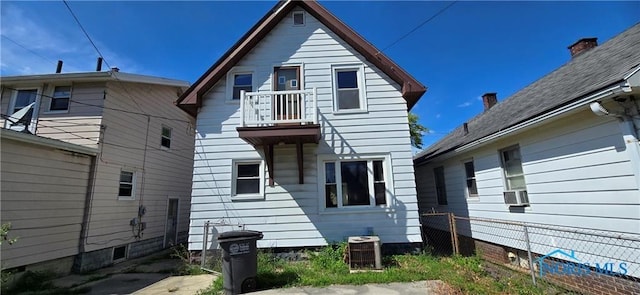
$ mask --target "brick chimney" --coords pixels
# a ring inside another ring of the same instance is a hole
[[[583,38],[568,47],[570,51],[571,55],[572,58],[588,50],[597,46],[598,45],[597,40],[597,38]]]
[[[486,111],[488,110],[497,104],[497,93],[486,93],[482,95],[482,98],[484,107],[484,111]]]

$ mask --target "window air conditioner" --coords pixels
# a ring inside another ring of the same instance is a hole
[[[511,207],[512,206],[527,206],[529,205],[529,201],[528,197],[527,192],[526,190],[516,190],[514,191],[505,191],[504,194],[504,199],[505,203]]]
[[[375,236],[357,236],[357,237],[348,237],[348,259],[350,270],[354,271],[365,269],[370,269],[381,270],[382,268],[381,258],[380,241],[379,237]]]

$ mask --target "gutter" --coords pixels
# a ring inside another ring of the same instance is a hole
[[[0,128],[0,138],[13,140],[22,142],[35,144],[54,148],[87,155],[92,156],[96,156],[98,153],[98,149],[79,145],[48,138],[43,137],[31,134],[19,132],[2,128]]]
[[[622,93],[630,92],[631,90],[627,82],[623,81],[598,92],[551,111],[492,134],[461,146],[447,153],[429,159],[427,160],[432,160],[443,157],[445,159],[453,156],[457,154],[492,142],[508,135],[511,135],[524,129],[540,123],[544,121],[575,110],[596,101]]]

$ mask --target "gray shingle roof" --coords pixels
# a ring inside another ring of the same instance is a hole
[[[498,104],[468,121],[468,134],[464,135],[462,125],[442,139],[414,157],[415,161],[422,161],[445,153],[463,145],[485,137],[536,116],[545,113],[586,96],[610,85],[620,82],[623,78],[640,64],[640,22],[625,31],[599,46],[578,55],[559,68],[524,88]]]

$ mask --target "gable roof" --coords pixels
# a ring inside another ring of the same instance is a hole
[[[82,82],[114,81],[118,81],[135,83],[152,84],[168,86],[185,87],[183,88],[189,87],[189,82],[185,81],[152,76],[110,71],[101,71],[99,72],[88,72],[66,73],[43,74],[0,77],[0,82],[4,84],[8,83],[37,82],[67,81]]]
[[[508,98],[473,118],[467,122],[468,132],[465,136],[464,127],[460,126],[449,134],[414,157],[416,163],[425,161],[453,150],[462,146],[484,138],[530,119],[562,107],[605,88],[624,81],[626,75],[637,69],[640,64],[640,22],[630,28],[601,45],[580,54],[574,57],[564,65],[517,92]]]
[[[186,91],[176,102],[180,108],[195,116],[201,103],[202,96],[216,83],[271,31],[292,9],[299,6],[304,9],[366,58],[370,62],[381,70],[393,80],[402,86],[402,96],[407,101],[408,109],[412,108],[426,91],[425,87],[367,41],[315,1],[299,1],[285,0],[279,2],[243,36]]]

